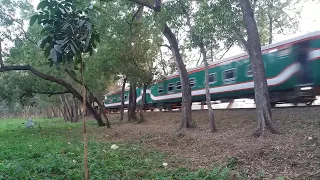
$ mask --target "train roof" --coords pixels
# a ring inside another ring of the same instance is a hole
[[[313,32],[312,32],[295,37],[285,40],[277,42],[264,46],[261,47],[261,51],[263,51],[274,48],[280,46],[290,43],[292,43],[300,40],[305,39],[316,36],[318,36],[320,35],[320,31],[315,31]],[[210,63],[209,66],[212,65],[217,64],[242,57],[248,55],[248,53],[246,52],[244,52],[237,55],[222,59],[221,60]],[[204,65],[201,65],[196,67],[190,68],[187,69],[188,72],[191,71],[199,69],[204,68]],[[174,73],[163,78],[166,79],[171,78],[180,74],[177,72],[175,73]],[[107,94],[105,95],[111,95],[119,93],[119,90],[121,93],[121,89],[120,89],[112,92],[110,92]],[[129,90],[129,88],[126,88],[125,91]]]
[[[267,50],[270,49],[283,45],[294,42],[304,39],[320,35],[320,31],[315,31],[313,32],[312,32],[295,37],[285,40],[277,42],[264,46],[261,47],[261,51]],[[212,65],[217,64],[234,59],[242,57],[248,55],[248,53],[246,52],[244,52],[237,55],[222,59],[221,60],[210,63],[209,66]],[[188,72],[191,71],[199,69],[204,67],[204,65],[201,65],[196,67],[190,68],[187,69]],[[179,73],[177,72],[170,75],[166,76],[166,78],[171,78],[171,77],[179,75]]]

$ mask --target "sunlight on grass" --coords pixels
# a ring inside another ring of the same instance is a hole
[[[23,123],[26,120],[13,119],[8,120],[0,120],[0,179],[83,179],[83,156],[82,127],[81,123],[75,124],[67,123],[60,119],[36,119],[37,125],[30,129],[26,129]],[[89,145],[89,153],[90,179],[182,179],[228,179],[228,169],[222,169],[216,168],[212,171],[200,169],[196,172],[192,172],[185,168],[181,168],[177,169],[165,163],[166,155],[150,149],[144,149],[138,144],[118,144],[97,142],[91,138]],[[95,123],[89,123],[92,127]]]

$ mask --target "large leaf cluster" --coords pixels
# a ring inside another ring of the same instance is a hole
[[[90,8],[78,9],[75,1],[71,0],[62,1],[48,0],[43,0],[38,4],[37,8],[39,12],[30,18],[30,24],[33,25],[37,21],[43,28],[41,32],[43,38],[38,42],[38,46],[44,50],[44,55],[49,60],[51,67],[54,63],[57,67],[60,63],[67,64],[74,64],[74,68],[78,70],[78,65],[82,62],[80,57],[82,53],[88,53],[92,55],[97,42],[100,42],[100,38],[98,33],[95,29],[93,24],[88,17],[88,15]]]

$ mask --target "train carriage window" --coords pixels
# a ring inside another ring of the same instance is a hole
[[[158,91],[159,95],[161,93],[163,93],[163,86],[158,86]]]
[[[209,76],[209,84],[213,84],[217,82],[216,73],[210,73]]]
[[[176,88],[177,90],[181,90],[181,82],[179,80],[176,84]]]
[[[126,99],[127,101],[128,97],[125,93],[124,98],[125,101]]]
[[[234,67],[233,69],[229,69],[224,71],[223,75],[224,81],[231,81],[236,79],[236,70]]]
[[[196,82],[195,78],[191,78],[189,79],[191,88],[195,87],[196,86]]]
[[[174,92],[174,87],[173,83],[169,83],[168,86],[168,93],[170,93]]]
[[[252,77],[253,75],[252,76],[252,71],[251,64],[248,64],[246,67],[246,76],[248,77]]]

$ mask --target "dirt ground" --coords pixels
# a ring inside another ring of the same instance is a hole
[[[253,109],[215,110],[218,132],[213,134],[209,133],[209,124],[207,119],[208,115],[206,110],[197,111],[193,111],[192,116],[197,126],[194,130],[178,131],[180,119],[180,112],[149,112],[145,113],[146,122],[141,124],[124,122],[118,122],[120,114],[113,114],[109,115],[112,122],[112,129],[101,128],[97,128],[93,130],[98,139],[115,142],[129,142],[136,141],[141,142],[144,146],[155,148],[161,151],[168,153],[175,158],[168,159],[168,163],[172,166],[186,166],[193,169],[202,167],[207,169],[221,165],[235,166],[235,172],[248,174],[251,179],[275,179],[282,176],[288,179],[312,179],[316,180],[320,179],[320,107],[314,107],[310,108],[277,108],[273,109],[273,119],[277,127],[282,134],[278,135],[269,134],[264,138],[254,138],[252,135],[257,125],[255,110]]]

